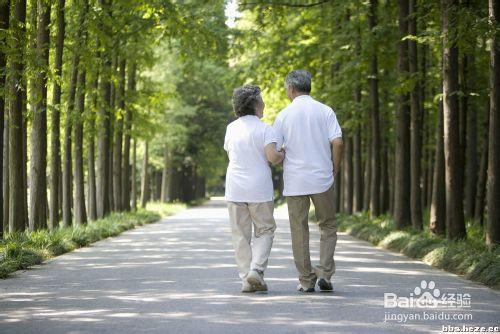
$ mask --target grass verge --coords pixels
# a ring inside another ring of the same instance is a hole
[[[146,209],[140,209],[134,212],[112,213],[104,218],[81,225],[74,225],[70,227],[58,227],[52,231],[46,230],[7,234],[4,239],[0,241],[0,278],[7,278],[11,273],[40,263],[48,259],[71,251],[77,248],[84,247],[99,240],[118,235],[124,231],[146,224],[154,222],[162,217],[174,214],[187,206],[177,203],[172,204],[148,203]]]
[[[435,267],[446,270],[484,284],[495,289],[500,289],[500,247],[489,251],[485,245],[483,233],[479,226],[469,223],[468,230],[468,239],[459,241],[450,241],[432,234],[426,230],[419,232],[410,229],[402,231],[396,231],[392,219],[386,215],[371,220],[365,212],[361,214],[349,215],[338,214],[337,219],[339,230],[387,249],[400,252],[412,258],[421,260]],[[309,217],[315,216],[313,211]]]

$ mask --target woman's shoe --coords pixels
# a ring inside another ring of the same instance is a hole
[[[247,276],[247,281],[254,287],[256,291],[268,291],[267,285],[264,280],[263,277],[263,272],[259,270],[255,269],[251,270]]]
[[[256,291],[252,284],[250,284],[245,278],[242,283],[242,287],[241,292],[246,293],[252,293]]]

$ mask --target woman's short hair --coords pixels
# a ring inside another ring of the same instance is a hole
[[[233,92],[233,96],[232,100],[233,104],[233,109],[235,113],[238,117],[249,115],[256,115],[256,110],[260,102],[260,98],[261,90],[258,86],[252,85],[245,85],[235,89]]]

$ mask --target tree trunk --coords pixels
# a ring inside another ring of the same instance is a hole
[[[25,228],[31,230],[31,224],[30,217],[34,216],[30,214],[31,202],[28,202],[28,190],[30,193],[34,187],[27,185],[32,181],[28,179],[28,168],[31,168],[31,163],[28,167],[28,155],[31,151],[28,153],[28,135],[29,115],[32,114],[34,121],[37,102],[41,99],[39,93],[39,85],[37,82],[41,69],[38,59],[37,50],[37,38],[38,12],[38,0],[28,0],[27,12],[29,13],[29,23],[27,26],[27,45],[25,63],[26,68],[24,78],[25,83],[24,86],[28,88],[23,91],[23,149],[23,193],[25,205],[25,215],[28,219]]]
[[[84,7],[79,11],[77,36],[78,40],[76,49],[73,51],[73,55],[68,101],[68,111],[66,115],[64,142],[63,171],[63,226],[70,226],[72,223],[72,161],[72,126],[75,103],[76,90],[79,76],[78,69],[80,61],[80,49],[82,42],[86,40],[85,19],[88,8],[88,2],[84,1]],[[81,217],[86,213],[80,213]],[[79,124],[76,122],[75,126]]]
[[[37,74],[40,68],[39,64],[37,60],[38,55],[36,53],[37,45],[38,5],[37,0],[28,0],[27,11],[29,15],[28,23],[26,27],[27,31],[26,35],[27,39],[27,45],[25,63],[27,73],[23,79],[26,80],[28,89],[25,93],[30,93],[28,98],[25,100],[29,108],[30,113],[34,113],[35,103],[38,99],[37,94],[36,80]],[[26,112],[25,117],[28,115]]]
[[[429,136],[430,132],[426,126],[425,112],[426,88],[427,83],[426,79],[427,67],[427,57],[428,47],[425,43],[421,48],[420,65],[420,95],[419,97],[420,101],[419,105],[420,109],[421,123],[420,127],[422,135],[422,148],[421,153],[424,157],[425,174],[422,186],[422,207],[427,208],[430,204],[430,198],[429,194],[431,193],[432,185],[432,177],[433,173],[432,162],[432,153],[430,148],[425,149],[426,145],[424,144]]]
[[[1,148],[3,151],[3,168],[2,172],[3,176],[3,185],[2,189],[3,199],[3,230],[1,231],[6,231],[8,227],[9,217],[9,156],[9,126],[8,117],[5,117],[4,121],[3,142],[5,143]],[[7,85],[7,89],[11,88]]]
[[[141,207],[144,209],[149,198],[149,180],[148,175],[149,177],[148,168],[148,154],[149,149],[148,144],[150,144],[146,141],[144,145],[144,152],[142,168],[141,187]]]
[[[155,188],[154,196],[154,200],[156,201],[160,201],[161,199],[161,194],[162,188],[161,190],[162,182],[162,171],[155,171],[154,174],[154,190]]]
[[[372,146],[369,142],[369,140],[367,140],[366,151],[367,149],[364,171],[364,188],[363,195],[364,193],[363,206],[363,211],[368,211],[369,209],[370,199],[371,191],[370,193],[371,175],[371,167],[370,169],[372,159],[371,158],[371,152]]]
[[[390,197],[389,208],[389,212],[393,217],[394,215],[395,195],[395,159],[392,154],[390,157],[388,154],[389,158],[389,164],[388,168],[390,177],[389,178],[389,189]]]
[[[6,69],[7,61],[7,50],[0,50],[0,170],[2,171],[0,174],[0,187],[3,191],[5,179],[3,169],[4,171],[4,142],[4,130],[5,110],[7,91]],[[9,0],[0,0],[0,30],[7,31],[9,26],[10,2]],[[4,222],[8,222],[4,218],[4,196],[0,196],[0,239],[3,239]],[[6,45],[6,36],[0,39],[1,44]]]
[[[128,68],[127,99],[125,119],[124,144],[123,154],[122,181],[122,204],[124,210],[129,211],[130,209],[130,192],[131,188],[130,173],[130,146],[133,114],[132,105],[132,98],[135,91],[136,81],[135,82],[136,68],[135,62]]]
[[[49,38],[50,32],[49,28],[51,7],[45,0],[37,0],[38,9],[37,40],[36,55],[37,59],[40,63],[40,67],[33,78],[35,91],[32,93],[35,97],[31,136],[30,149],[31,149],[30,162],[30,205],[29,228],[32,231],[44,228],[47,222],[47,178],[46,174],[47,164],[47,72],[49,59]]]
[[[24,230],[27,221],[26,210],[26,205],[24,194],[23,163],[23,134],[22,130],[23,124],[23,92],[26,88],[23,82],[24,62],[24,57],[23,53],[24,47],[23,43],[25,31],[24,26],[26,15],[26,0],[12,0],[12,13],[10,23],[11,33],[18,38],[12,38],[12,44],[11,49],[12,55],[9,59],[10,67],[10,90],[9,101],[10,103],[9,114],[9,188],[10,192],[9,197],[9,229],[10,233]]]
[[[475,206],[474,219],[480,222],[481,226],[483,225],[484,221],[484,215],[486,192],[486,185],[488,169],[488,160],[489,138],[489,124],[490,102],[488,101],[485,121],[484,128],[483,141],[483,145],[478,179],[475,200]]]
[[[24,216],[26,217],[24,229],[28,229],[29,226],[28,201],[28,149],[27,145],[28,141],[27,131],[28,125],[28,119],[27,100],[28,102],[27,93],[27,80],[26,75],[23,79],[23,87],[22,108],[23,112],[22,129],[22,157],[23,161],[22,166],[23,188],[22,187],[23,198]]]
[[[424,178],[422,191],[423,195],[422,203],[424,208],[430,208],[430,205],[432,197],[433,177],[434,171],[434,167],[433,158],[435,155],[434,150],[436,145],[434,143],[431,148],[432,141],[431,136],[434,134],[435,137],[435,128],[433,132],[431,127],[431,122],[425,122],[425,119],[422,124],[423,126],[423,131],[424,135],[423,140],[424,144],[424,148],[423,152],[425,164],[424,172],[425,174]],[[425,101],[422,97],[422,101],[421,108]]]
[[[113,160],[114,156],[114,130],[116,119],[115,120],[116,106],[116,83],[114,79],[117,75],[117,53],[113,50],[109,53],[111,53],[111,66],[110,77],[111,75],[110,84],[110,98],[109,102],[110,108],[108,113],[109,121],[110,126],[108,131],[109,145],[109,169],[108,173],[109,177],[109,210],[113,211],[115,207],[114,190],[113,184],[114,172],[113,174],[114,166]]]
[[[410,150],[407,148],[411,147],[410,130],[410,115],[408,94],[403,91],[398,97],[396,116],[396,143],[395,160],[395,191],[394,218],[396,229],[400,230],[410,225],[411,221],[410,216],[410,181],[411,177],[410,170]],[[400,38],[398,50],[398,73],[400,77],[406,77],[408,72],[408,41],[404,39],[408,32],[408,17],[409,11],[408,4],[408,0],[399,0],[399,36]]]
[[[90,135],[88,141],[88,209],[88,216],[90,220],[96,220],[97,218],[96,188],[95,158],[95,142],[94,138],[95,130],[95,113],[96,112],[92,111],[89,121],[89,125],[88,127]],[[97,109],[97,102],[99,82],[99,73],[97,73],[93,83],[92,103],[93,111]]]
[[[180,199],[179,192],[179,183],[180,185],[179,178],[179,172],[177,167],[171,164],[169,168],[169,182],[168,187],[169,185],[168,195],[169,201],[172,202]]]
[[[59,178],[60,182],[59,183],[58,197],[59,207],[59,215],[62,216],[63,208],[62,210],[63,204],[63,176],[62,167],[60,173]]]
[[[137,161],[136,157],[137,157],[136,153],[137,143],[136,139],[134,139],[133,150],[132,162],[131,181],[131,192],[132,202],[131,200],[132,210],[136,211],[137,207],[137,184],[136,180],[137,176],[137,169],[136,165]]]
[[[96,186],[95,163],[95,143],[92,134],[89,139],[88,146],[88,206],[88,216],[90,220],[97,220],[96,195]]]
[[[169,167],[169,154],[167,145],[165,145],[164,150],[164,161],[162,173],[161,192],[161,201],[166,203],[167,201],[168,203],[168,181],[169,177],[168,173]]]
[[[463,199],[461,166],[460,155],[459,118],[458,97],[457,93],[459,89],[458,82],[458,50],[453,36],[455,27],[456,21],[456,12],[458,4],[458,0],[442,0],[443,42],[443,99],[444,121],[444,141],[445,163],[446,199],[446,215],[447,239],[452,240],[465,238],[466,235],[463,208]]]
[[[388,139],[386,138],[382,140],[383,143],[381,155],[382,153],[381,167],[382,171],[381,180],[381,196],[380,201],[381,199],[380,207],[381,213],[385,213],[389,210],[390,204],[390,196],[389,173],[389,168],[388,163],[389,165],[388,154]]]
[[[75,50],[72,62],[69,90],[68,103],[65,124],[63,162],[63,176],[62,180],[63,188],[63,205],[62,209],[63,215],[63,226],[70,226],[72,223],[72,214],[71,210],[72,206],[72,159],[71,155],[72,143],[72,120],[74,109],[76,90],[78,74],[79,57]]]
[[[488,177],[487,200],[488,210],[486,230],[486,244],[491,248],[500,243],[500,131],[499,133],[500,125],[500,34],[497,29],[494,34],[491,41],[490,60],[490,118],[488,166]],[[493,27],[497,27],[500,21],[500,3],[496,0],[489,0],[489,17]]]
[[[119,66],[119,83],[117,93],[118,109],[117,113],[121,114],[116,120],[115,124],[113,158],[113,180],[114,202],[114,211],[123,211],[122,196],[122,150],[123,128],[125,104],[124,96],[125,92],[125,68],[126,64],[125,59],[121,59]]]
[[[465,204],[465,213],[466,217],[470,218],[474,217],[475,192],[477,183],[478,172],[477,141],[477,112],[467,112],[467,123],[466,162],[465,164],[466,168]],[[474,90],[474,85],[475,81],[474,79],[475,67],[473,55],[468,55],[467,60],[469,72],[468,77],[468,91]]]
[[[420,88],[417,52],[417,46],[416,41],[410,40],[408,42],[409,70],[415,82],[410,95],[411,99],[411,159],[410,157],[411,165],[411,222],[414,229],[418,231],[423,229],[422,215],[421,190],[421,169],[422,147],[422,135],[420,99]],[[409,34],[413,36],[417,36],[416,9],[416,0],[409,0],[409,25],[408,23]]]
[[[466,162],[465,158],[466,148],[468,107],[468,76],[469,68],[468,59],[465,53],[459,63],[458,83],[458,89],[461,94],[460,95],[458,103],[459,105],[459,114],[458,118],[459,130],[459,149],[460,165],[464,167],[460,169],[461,174],[461,179],[463,180],[465,176],[466,167]],[[465,0],[464,9],[468,7],[468,0]],[[462,187],[464,184],[462,180]]]
[[[83,115],[85,108],[85,97],[86,77],[86,73],[85,69],[81,69],[79,74],[78,83],[78,96],[76,102],[76,109],[74,133],[74,180],[75,184],[74,201],[74,211],[76,224],[85,224],[87,221],[85,201],[84,190],[84,175],[83,166],[84,162],[83,155]]]
[[[353,186],[354,190],[353,203],[353,208],[354,212],[358,212],[362,211],[363,207],[363,182],[362,165],[361,150],[362,152],[361,143],[361,131],[358,126],[354,135],[353,142]]]
[[[362,149],[361,132],[361,128],[358,124],[355,131],[353,141],[353,184],[354,192],[353,205],[353,209],[355,212],[359,212],[363,210],[363,184],[362,161]],[[361,88],[358,84],[355,91],[355,101],[359,111],[361,110]]]
[[[110,119],[111,71],[111,64],[109,52],[105,50],[102,54],[103,61],[100,84],[101,100],[99,111],[98,124],[98,158],[97,181],[97,191],[96,195],[97,205],[97,214],[100,219],[110,212],[109,202],[110,194],[110,155]],[[100,0],[101,5],[105,14],[111,12],[110,2],[105,0]],[[103,28],[105,33],[110,34],[108,25],[103,23]]]
[[[338,173],[340,183],[338,184],[339,186],[338,208],[338,212],[343,213],[345,212],[344,202],[345,184],[345,168],[341,167]],[[183,181],[183,182],[187,182],[185,180],[185,175]],[[185,187],[182,188],[185,189]],[[185,201],[184,198],[183,201]]]
[[[446,228],[446,203],[445,180],[445,170],[444,147],[444,124],[443,126],[444,118],[442,106],[442,102],[439,103],[437,129],[435,159],[434,179],[433,186],[430,213],[430,221],[429,230],[434,233],[439,235],[444,236]]]
[[[52,107],[51,112],[51,151],[50,170],[51,174],[50,181],[50,216],[48,226],[51,230],[59,225],[59,190],[61,167],[60,142],[60,119],[61,97],[61,86],[60,81],[62,74],[63,51],[64,47],[65,31],[65,0],[58,0],[55,11],[57,16],[56,20],[57,24],[57,33],[55,43],[54,70],[54,76],[59,80],[54,80],[53,89]]]
[[[426,193],[425,206],[426,208],[430,208],[432,197],[433,182],[434,182],[433,178],[434,174],[434,159],[431,152],[429,151],[428,157],[429,165],[427,173],[426,184]]]
[[[354,190],[353,198],[353,209],[355,212],[359,212],[363,210],[363,195],[362,150],[361,125],[357,124],[354,131],[353,144],[353,192]],[[355,88],[354,93],[354,98],[357,112],[362,113],[363,111],[362,104],[362,90],[360,82],[361,82],[361,78],[357,77],[358,83]],[[356,49],[356,55],[358,59],[361,59],[361,30],[359,26],[357,29],[357,36],[355,45]]]
[[[101,85],[100,89],[103,96],[103,100],[100,107],[98,120],[100,120],[98,127],[98,158],[97,181],[97,191],[96,195],[97,205],[97,214],[98,218],[103,218],[109,211],[109,135],[108,131],[110,126],[108,113],[109,107],[109,99],[110,89],[109,78],[102,78],[100,84]]]
[[[370,215],[372,218],[380,215],[380,182],[381,168],[380,149],[381,145],[380,136],[379,105],[378,82],[378,60],[376,43],[373,41],[373,48],[371,56],[369,84],[370,96],[371,137],[371,156],[370,201]],[[373,37],[375,40],[376,22],[377,18],[376,14],[377,6],[377,0],[370,0],[369,21],[369,26]]]
[[[344,183],[345,187],[344,188],[345,192],[344,193],[344,212],[348,214],[352,214],[353,208],[353,183],[352,152],[352,138],[348,136],[345,136],[345,143],[346,151],[345,149],[344,168],[344,176],[345,174]]]
[[[194,188],[193,186],[194,182],[193,177],[194,177],[193,166],[191,165],[183,165],[183,202],[190,203],[194,198],[193,192]]]
[[[206,181],[205,177],[196,176],[196,199],[201,199],[205,198],[206,188]]]

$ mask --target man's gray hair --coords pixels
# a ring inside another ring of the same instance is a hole
[[[311,89],[311,73],[306,70],[293,70],[286,76],[285,81],[285,87],[287,88],[290,86],[296,90],[303,93],[310,93]]]

